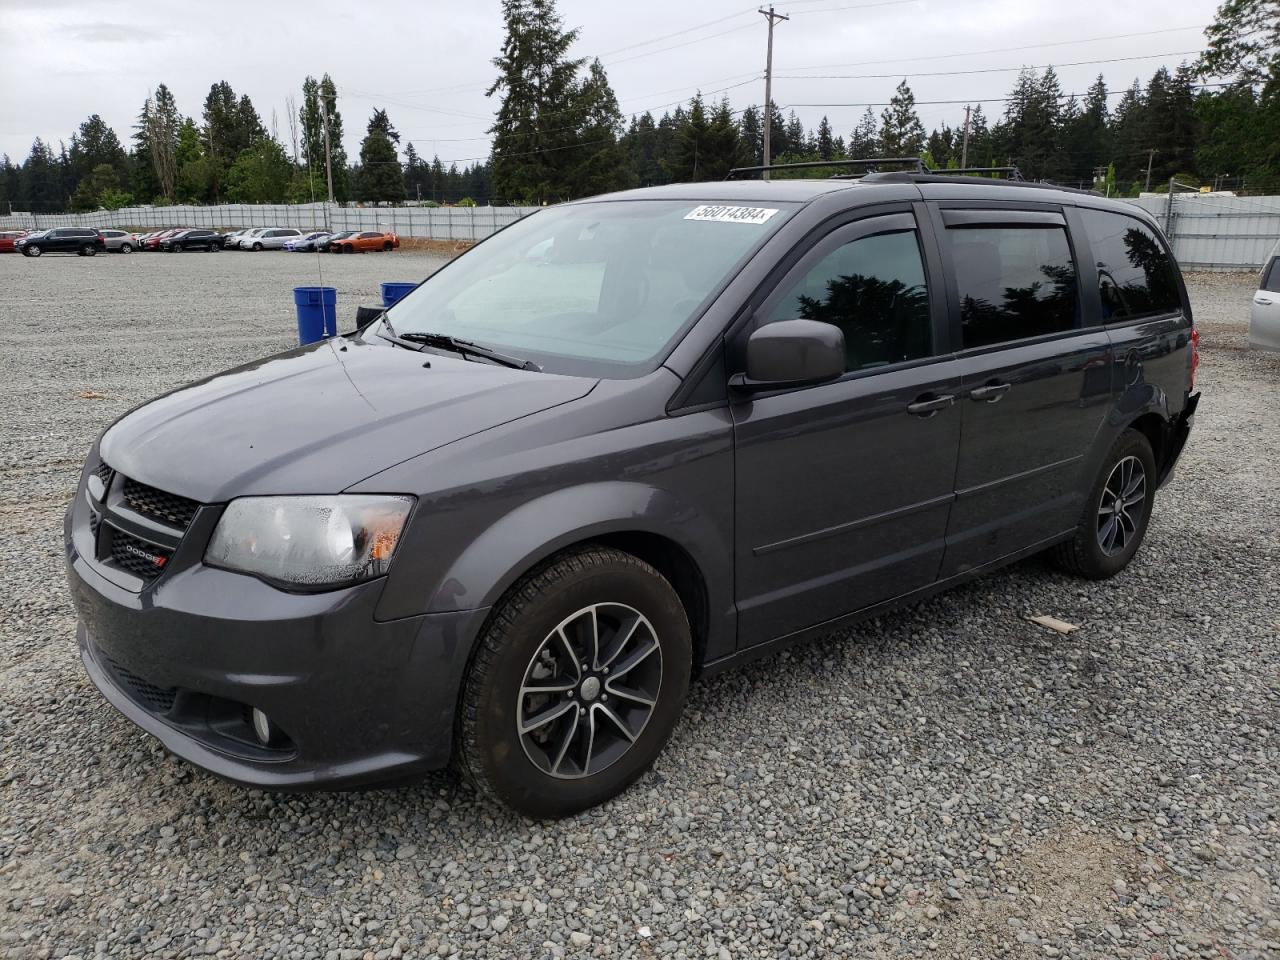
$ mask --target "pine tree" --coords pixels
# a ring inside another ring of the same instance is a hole
[[[1115,163],[1119,183],[1129,183],[1138,179],[1140,174],[1144,176],[1148,149],[1144,144],[1145,122],[1145,100],[1137,78],[1122,96],[1114,109],[1111,129],[1112,151],[1111,160]]]
[[[21,167],[16,198],[19,204],[35,212],[55,212],[63,209],[65,198],[62,192],[57,158],[50,147],[40,138],[36,138],[26,160]]]
[[[905,79],[897,87],[888,107],[882,112],[879,136],[879,146],[885,156],[896,157],[916,157],[924,148],[925,135],[923,127],[915,111],[915,98]]]
[[[659,161],[657,125],[651,113],[647,112],[638,117],[633,117],[631,124],[622,141],[627,151],[628,163],[635,173],[639,186],[650,186],[666,181],[664,170]]]
[[[827,116],[823,115],[818,125],[816,136],[816,151],[819,159],[827,161],[840,158],[837,155],[831,126]]]
[[[253,146],[267,135],[256,110],[247,96],[238,98],[230,85],[223,81],[212,85],[204,101],[202,134],[212,176],[210,190],[212,200],[219,200],[227,171],[242,151]]]
[[[114,130],[104,122],[99,115],[93,114],[82,123],[76,133],[72,135],[69,153],[74,192],[76,185],[103,164],[107,165],[113,170],[117,184],[122,183],[127,173],[127,156]]]
[[[179,129],[182,123],[182,118],[171,91],[162,82],[144,107],[147,142],[156,176],[163,198],[171,203],[175,199],[177,180],[177,154]]]
[[[622,126],[622,119],[617,100],[600,60],[595,58],[588,67],[586,75],[572,93],[579,146],[573,153],[574,166],[568,172],[569,188],[572,196],[586,196],[623,189],[634,185],[635,175],[628,163],[626,152],[618,141]]]
[[[396,148],[400,136],[391,123],[385,110],[375,108],[368,124],[366,136],[362,142],[360,153],[361,175],[359,179],[359,195],[361,199],[377,202],[402,202],[406,197],[404,175]]]
[[[736,166],[757,166],[761,164],[763,145],[763,129],[760,109],[754,105],[750,105],[742,111],[739,122],[739,147]]]
[[[311,188],[317,197],[325,197],[327,189],[322,101],[328,112],[331,149],[330,153],[335,200],[340,203],[348,200],[347,158],[343,144],[343,122],[337,103],[336,85],[327,73],[318,81],[308,75],[303,84],[303,105],[298,109],[303,151],[303,161],[306,165]]]
[[[868,159],[881,154],[878,123],[872,109],[869,105],[851,134],[848,147],[848,154],[851,159]]]
[[[130,165],[129,181],[132,192],[142,203],[149,203],[159,198],[161,187],[155,172],[155,168],[149,143],[148,120],[152,102],[149,97],[144,103],[133,129],[133,150],[130,156]]]
[[[489,131],[493,136],[493,180],[499,195],[508,200],[523,200],[538,203],[565,199],[573,194],[570,174],[576,140],[573,105],[577,72],[584,61],[568,58],[568,51],[577,36],[577,30],[564,30],[553,0],[502,0],[506,31],[502,54],[492,60],[500,75],[487,90],[487,96],[502,95],[495,122]]]

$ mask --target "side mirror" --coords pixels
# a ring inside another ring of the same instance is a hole
[[[845,342],[843,332],[834,325],[818,321],[794,319],[765,324],[752,333],[747,344],[747,370],[745,374],[735,374],[730,380],[730,386],[738,392],[749,393],[819,383],[837,378],[845,372]]]

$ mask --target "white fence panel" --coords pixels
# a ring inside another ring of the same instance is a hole
[[[1183,269],[1228,270],[1258,270],[1280,239],[1280,197],[1228,197],[1186,193],[1173,195],[1172,205],[1168,196],[1146,197],[1131,201],[1153,215],[1160,223],[1171,242],[1175,256]]]
[[[42,229],[69,226],[147,230],[197,226],[223,230],[271,226],[294,227],[305,231],[321,229],[365,231],[390,230],[406,237],[448,240],[478,241],[539,208],[535,207],[364,207],[318,204],[229,204],[209,206],[175,205],[162,207],[144,206],[77,214],[38,214],[19,212],[0,217],[0,229]]]

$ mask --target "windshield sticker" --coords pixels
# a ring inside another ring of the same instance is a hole
[[[684,217],[685,220],[738,223],[763,224],[779,211],[773,208],[721,205],[703,205],[696,208]]]

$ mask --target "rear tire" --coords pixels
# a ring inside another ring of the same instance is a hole
[[[132,245],[128,243],[124,243],[119,247],[119,252],[123,254],[128,254],[132,253],[133,249]]]
[[[621,793],[650,767],[668,740],[683,707],[691,674],[692,642],[687,616],[671,584],[647,563],[618,550],[595,545],[554,557],[519,580],[496,606],[477,645],[461,697],[455,744],[455,761],[464,777],[481,793],[533,818],[563,818],[601,803]]]
[[[1055,548],[1054,560],[1064,571],[1092,580],[1108,579],[1128,566],[1143,541],[1153,507],[1157,473],[1151,446],[1146,437],[1137,430],[1127,429],[1117,439],[1106,456],[1086,499],[1084,509],[1073,538]]]

